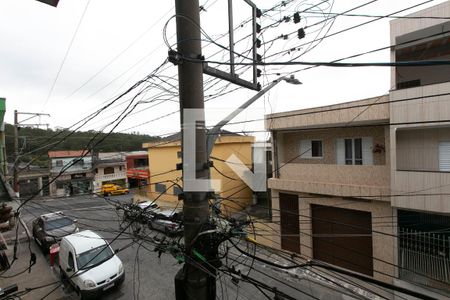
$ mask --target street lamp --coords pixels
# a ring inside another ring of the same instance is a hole
[[[37,1],[50,5],[54,7],[57,7],[59,0],[37,0]]]
[[[252,104],[258,99],[282,81],[292,84],[296,85],[303,84],[299,80],[294,77],[294,74],[289,77],[283,76],[273,81],[268,85],[243,104],[214,126],[207,134],[206,145],[207,143],[207,151],[208,159],[211,154],[213,147],[222,127],[224,126],[231,120],[238,115],[241,111],[245,109]]]

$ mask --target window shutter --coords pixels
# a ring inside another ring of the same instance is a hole
[[[301,140],[300,143],[300,154],[299,152],[300,158],[310,158],[312,157],[311,144],[311,140]]]
[[[439,170],[442,171],[450,171],[450,142],[439,142]]]
[[[373,150],[372,152],[373,146],[373,138],[371,137],[363,137],[362,140],[362,153],[363,165],[373,165]]]
[[[340,138],[336,140],[336,163],[339,165],[344,165],[345,163],[345,148],[344,139]]]

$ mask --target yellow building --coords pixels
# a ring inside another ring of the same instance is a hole
[[[252,191],[226,164],[223,160],[227,159],[233,154],[241,160],[248,168],[252,168],[252,145],[254,142],[254,137],[237,135],[221,135],[217,139],[211,155],[211,160],[215,166],[211,168],[211,179],[217,179],[221,181],[221,189],[214,191],[219,194],[221,198],[228,198],[231,200],[221,200],[221,209],[223,213],[228,215],[241,210],[249,206],[252,202]],[[148,149],[148,153],[150,173],[148,198],[153,200],[162,193],[158,200],[169,202],[176,204],[178,201],[178,195],[181,191],[182,183],[181,179],[182,171],[176,171],[176,165],[182,161],[181,144],[179,140],[172,142],[145,143],[142,147]],[[180,186],[174,185],[175,182]]]

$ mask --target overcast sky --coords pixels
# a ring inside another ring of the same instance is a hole
[[[51,117],[41,119],[45,123],[50,123],[51,127],[67,127],[78,121],[155,69],[167,56],[168,48],[163,41],[163,27],[174,13],[174,1],[124,0],[60,0],[57,9],[33,0],[0,0],[0,96],[7,99],[6,122],[13,123],[13,111],[50,113]],[[296,77],[304,83],[299,86],[291,86],[282,82],[251,108],[240,116],[238,120],[259,118],[268,113],[319,106],[377,96],[387,93],[390,88],[389,68],[329,68],[321,67],[296,73]],[[329,61],[389,45],[389,18],[384,18],[372,23],[323,40],[306,54],[297,59],[305,61]],[[178,130],[178,116],[174,115],[141,126],[137,125],[178,109],[178,103],[170,100],[152,108],[142,103],[142,111],[129,116],[117,129],[152,134],[163,134]],[[321,4],[318,8],[326,11],[339,13],[369,2],[374,2],[351,12],[361,14],[386,15],[423,2],[406,0],[398,1],[387,0],[369,1],[338,0]],[[202,29],[213,39],[227,31],[226,0],[200,0],[201,4],[207,9],[201,13]],[[242,89],[237,92],[222,96],[207,103],[208,124],[212,124],[253,95],[254,91]],[[372,18],[340,16],[333,22],[329,21],[306,30],[305,42],[368,21]],[[303,13],[301,23],[286,22],[264,32],[263,39],[267,41],[274,37],[325,19],[313,8],[310,14]],[[297,0],[287,7],[282,7],[261,20],[263,27],[286,16],[292,16],[295,11],[302,11],[323,1],[316,0],[304,1]],[[102,129],[122,108],[118,107],[103,113],[81,130]],[[292,35],[288,41],[279,40],[266,45],[267,55],[289,49],[302,43]],[[376,62],[389,61],[389,51],[383,51],[351,60],[361,62]],[[235,0],[235,25],[249,17],[249,13],[242,1]],[[221,49],[204,41],[204,53],[207,59],[226,61],[228,56],[223,52],[213,58],[209,55]],[[263,130],[262,121],[229,128],[233,130]],[[263,11],[281,1],[263,0],[254,1]],[[429,1],[422,5],[398,15],[405,15],[445,1]],[[174,43],[174,18],[168,22],[167,36],[170,44]],[[177,67],[168,64],[163,74],[176,79]],[[287,53],[267,60],[286,61],[295,57],[296,53]],[[300,67],[276,67],[284,74]],[[237,47],[237,51],[247,49],[249,40],[245,40]],[[264,84],[275,79],[277,75],[260,77]],[[248,34],[246,27],[235,33],[238,38]],[[268,67],[264,73],[274,74],[273,67]],[[62,69],[53,88],[56,76],[61,65]],[[226,46],[227,41],[225,37],[219,42]],[[297,53],[307,49],[305,45]],[[67,51],[73,38],[72,47]],[[78,33],[74,34],[79,23]],[[62,62],[67,52],[66,61]]]

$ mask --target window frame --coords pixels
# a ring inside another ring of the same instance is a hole
[[[111,166],[107,167],[106,166],[103,170],[103,174],[105,175],[114,174],[115,172],[115,168]],[[107,171],[108,169],[108,173]],[[112,173],[111,171],[112,169]]]
[[[75,270],[75,259],[72,253],[72,252],[69,251],[68,254],[68,259],[67,263],[68,267],[72,269],[74,272]]]
[[[155,192],[157,192],[163,194],[167,193],[167,188],[165,184],[160,183],[156,183],[155,186]]]
[[[373,158],[373,136],[361,136],[359,137],[351,137],[337,138],[336,141],[337,141],[336,145],[337,164],[346,165],[374,165]]]
[[[302,159],[323,159],[324,149],[323,144],[323,140],[321,139],[304,139],[300,140],[300,147],[299,158]],[[320,156],[317,156],[313,155],[313,143],[320,143],[320,147],[319,148],[320,152]]]

